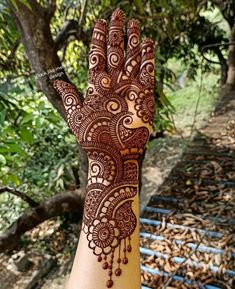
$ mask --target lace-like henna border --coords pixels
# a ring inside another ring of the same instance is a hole
[[[109,278],[106,285],[109,289],[114,285],[113,276],[120,276],[122,272],[122,265],[128,264],[128,253],[132,253],[131,236],[137,227],[137,218],[132,209],[132,205],[134,198],[138,192],[139,159],[149,138],[153,122],[154,106],[153,90],[154,82],[154,48],[152,40],[146,39],[140,47],[140,26],[137,20],[128,21],[126,57],[124,54],[124,27],[125,17],[122,10],[118,9],[112,14],[108,35],[106,31],[106,23],[103,19],[96,22],[92,37],[92,42],[89,59],[89,85],[85,99],[82,104],[74,86],[60,80],[54,81],[54,86],[61,96],[65,107],[68,125],[87,154],[89,162],[89,173],[83,220],[83,230],[86,235],[89,247],[97,257],[98,262],[102,263],[103,269],[108,271]],[[115,261],[115,252],[118,256]]]

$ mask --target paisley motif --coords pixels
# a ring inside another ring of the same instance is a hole
[[[127,264],[132,252],[131,237],[137,226],[137,216],[133,210],[132,205],[138,192],[140,158],[144,150],[152,129],[154,110],[154,45],[152,40],[146,38],[141,47],[140,38],[140,23],[136,20],[130,20],[128,24],[126,53],[124,53],[124,28],[125,16],[122,10],[118,9],[112,14],[108,34],[105,20],[98,20],[95,25],[93,33],[89,59],[89,73],[87,95],[82,104],[79,95],[74,86],[61,80],[56,80],[53,85],[62,98],[66,112],[68,124],[74,134],[87,154],[89,163],[88,181],[83,220],[83,230],[86,235],[88,246],[97,257],[97,261],[102,263],[102,268],[108,271],[106,287],[110,289],[113,285],[115,277],[121,276],[123,271],[122,267]],[[118,259],[114,258],[117,249]]]

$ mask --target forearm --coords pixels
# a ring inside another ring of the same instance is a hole
[[[138,180],[139,171],[138,164],[138,160],[126,161],[120,176],[118,182],[113,182],[112,175],[105,175],[106,178],[94,176],[98,172],[98,168],[92,167],[92,160],[89,161],[90,166],[84,212],[82,230],[72,271],[67,289],[101,289],[105,288],[140,289],[140,273],[139,240],[139,196],[138,191],[139,187]]]
[[[124,32],[125,16],[122,10],[116,9],[111,17],[108,34],[105,20],[98,20],[95,25],[92,37],[92,42],[89,59],[89,84],[86,97],[83,104],[75,87],[62,81],[55,81],[54,86],[61,96],[65,107],[68,123],[72,131],[87,154],[89,162],[89,169],[87,189],[84,211],[82,231],[69,283],[66,289],[102,289],[106,288],[127,289],[140,289],[139,238],[139,202],[138,198],[139,182],[139,161],[143,153],[150,134],[152,130],[154,110],[154,44],[152,40],[146,38],[140,46],[140,26],[138,21],[133,19],[128,22],[126,53],[124,49]]]
[[[140,289],[140,271],[139,240],[139,221],[138,219],[136,228],[131,237],[131,243],[132,251],[131,253],[127,252],[126,255],[128,259],[128,264],[124,265],[123,262],[124,257],[123,246],[124,242],[121,243],[119,248],[116,249],[114,255],[113,259],[112,270],[108,269],[104,270],[103,268],[104,264],[104,260],[98,263],[98,257],[94,255],[92,251],[89,247],[89,243],[87,240],[86,234],[82,231],[80,237],[76,255],[73,266],[69,282],[68,281],[67,289],[95,289],[102,289],[107,288],[107,281],[110,280],[109,276],[109,272],[112,271],[112,278],[113,284],[112,288],[117,289]],[[116,271],[119,267],[118,260],[119,262],[119,249],[120,247],[121,265],[120,263],[121,275],[116,277]],[[138,196],[134,198],[133,206],[133,210],[137,214],[138,200]],[[109,256],[108,262],[110,258]]]

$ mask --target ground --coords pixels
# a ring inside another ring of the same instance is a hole
[[[58,219],[46,221],[31,232],[27,233],[24,238],[24,244],[19,250],[25,253],[29,261],[33,261],[33,266],[29,267],[30,269],[25,268],[24,273],[16,273],[14,262],[14,255],[16,259],[20,251],[15,251],[13,256],[2,255],[0,261],[5,270],[0,279],[4,280],[5,288],[18,289],[63,289],[70,271],[79,233],[79,225],[65,225],[59,217]],[[177,92],[174,98],[172,96],[172,102],[176,109],[176,113],[174,116],[175,125],[177,129],[165,134],[165,138],[155,139],[148,144],[148,148],[143,166],[143,172],[141,196],[141,207],[142,211],[148,202],[151,196],[155,194],[160,186],[180,159],[192,136],[191,129],[195,116],[197,127],[202,126],[205,122],[213,109],[216,97],[215,90],[211,96],[208,91],[202,90],[202,94],[189,93],[185,89]],[[196,112],[196,106],[199,97],[199,104]],[[32,278],[33,271],[38,273]],[[195,87],[194,92],[198,91],[198,87]],[[50,265],[45,266],[44,260]],[[7,284],[7,282],[12,282],[12,284]]]

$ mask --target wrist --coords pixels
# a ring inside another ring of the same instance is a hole
[[[117,153],[116,155],[111,155],[103,152],[99,152],[95,151],[96,152],[88,153],[88,186],[92,184],[104,184],[105,186],[118,185],[119,183],[128,184],[133,184],[138,185],[139,181],[140,169],[140,160],[136,158],[130,158],[130,154],[124,157],[120,157]]]
[[[107,287],[112,286],[114,276],[120,276],[124,268],[130,260],[132,253],[133,244],[135,251],[138,244],[138,222],[139,212],[138,207],[139,171],[139,160],[131,158],[127,156],[121,158],[118,154],[112,155],[104,151],[97,150],[88,153],[88,179],[83,218],[83,232],[85,233],[88,246],[101,264],[102,268],[108,271]]]

